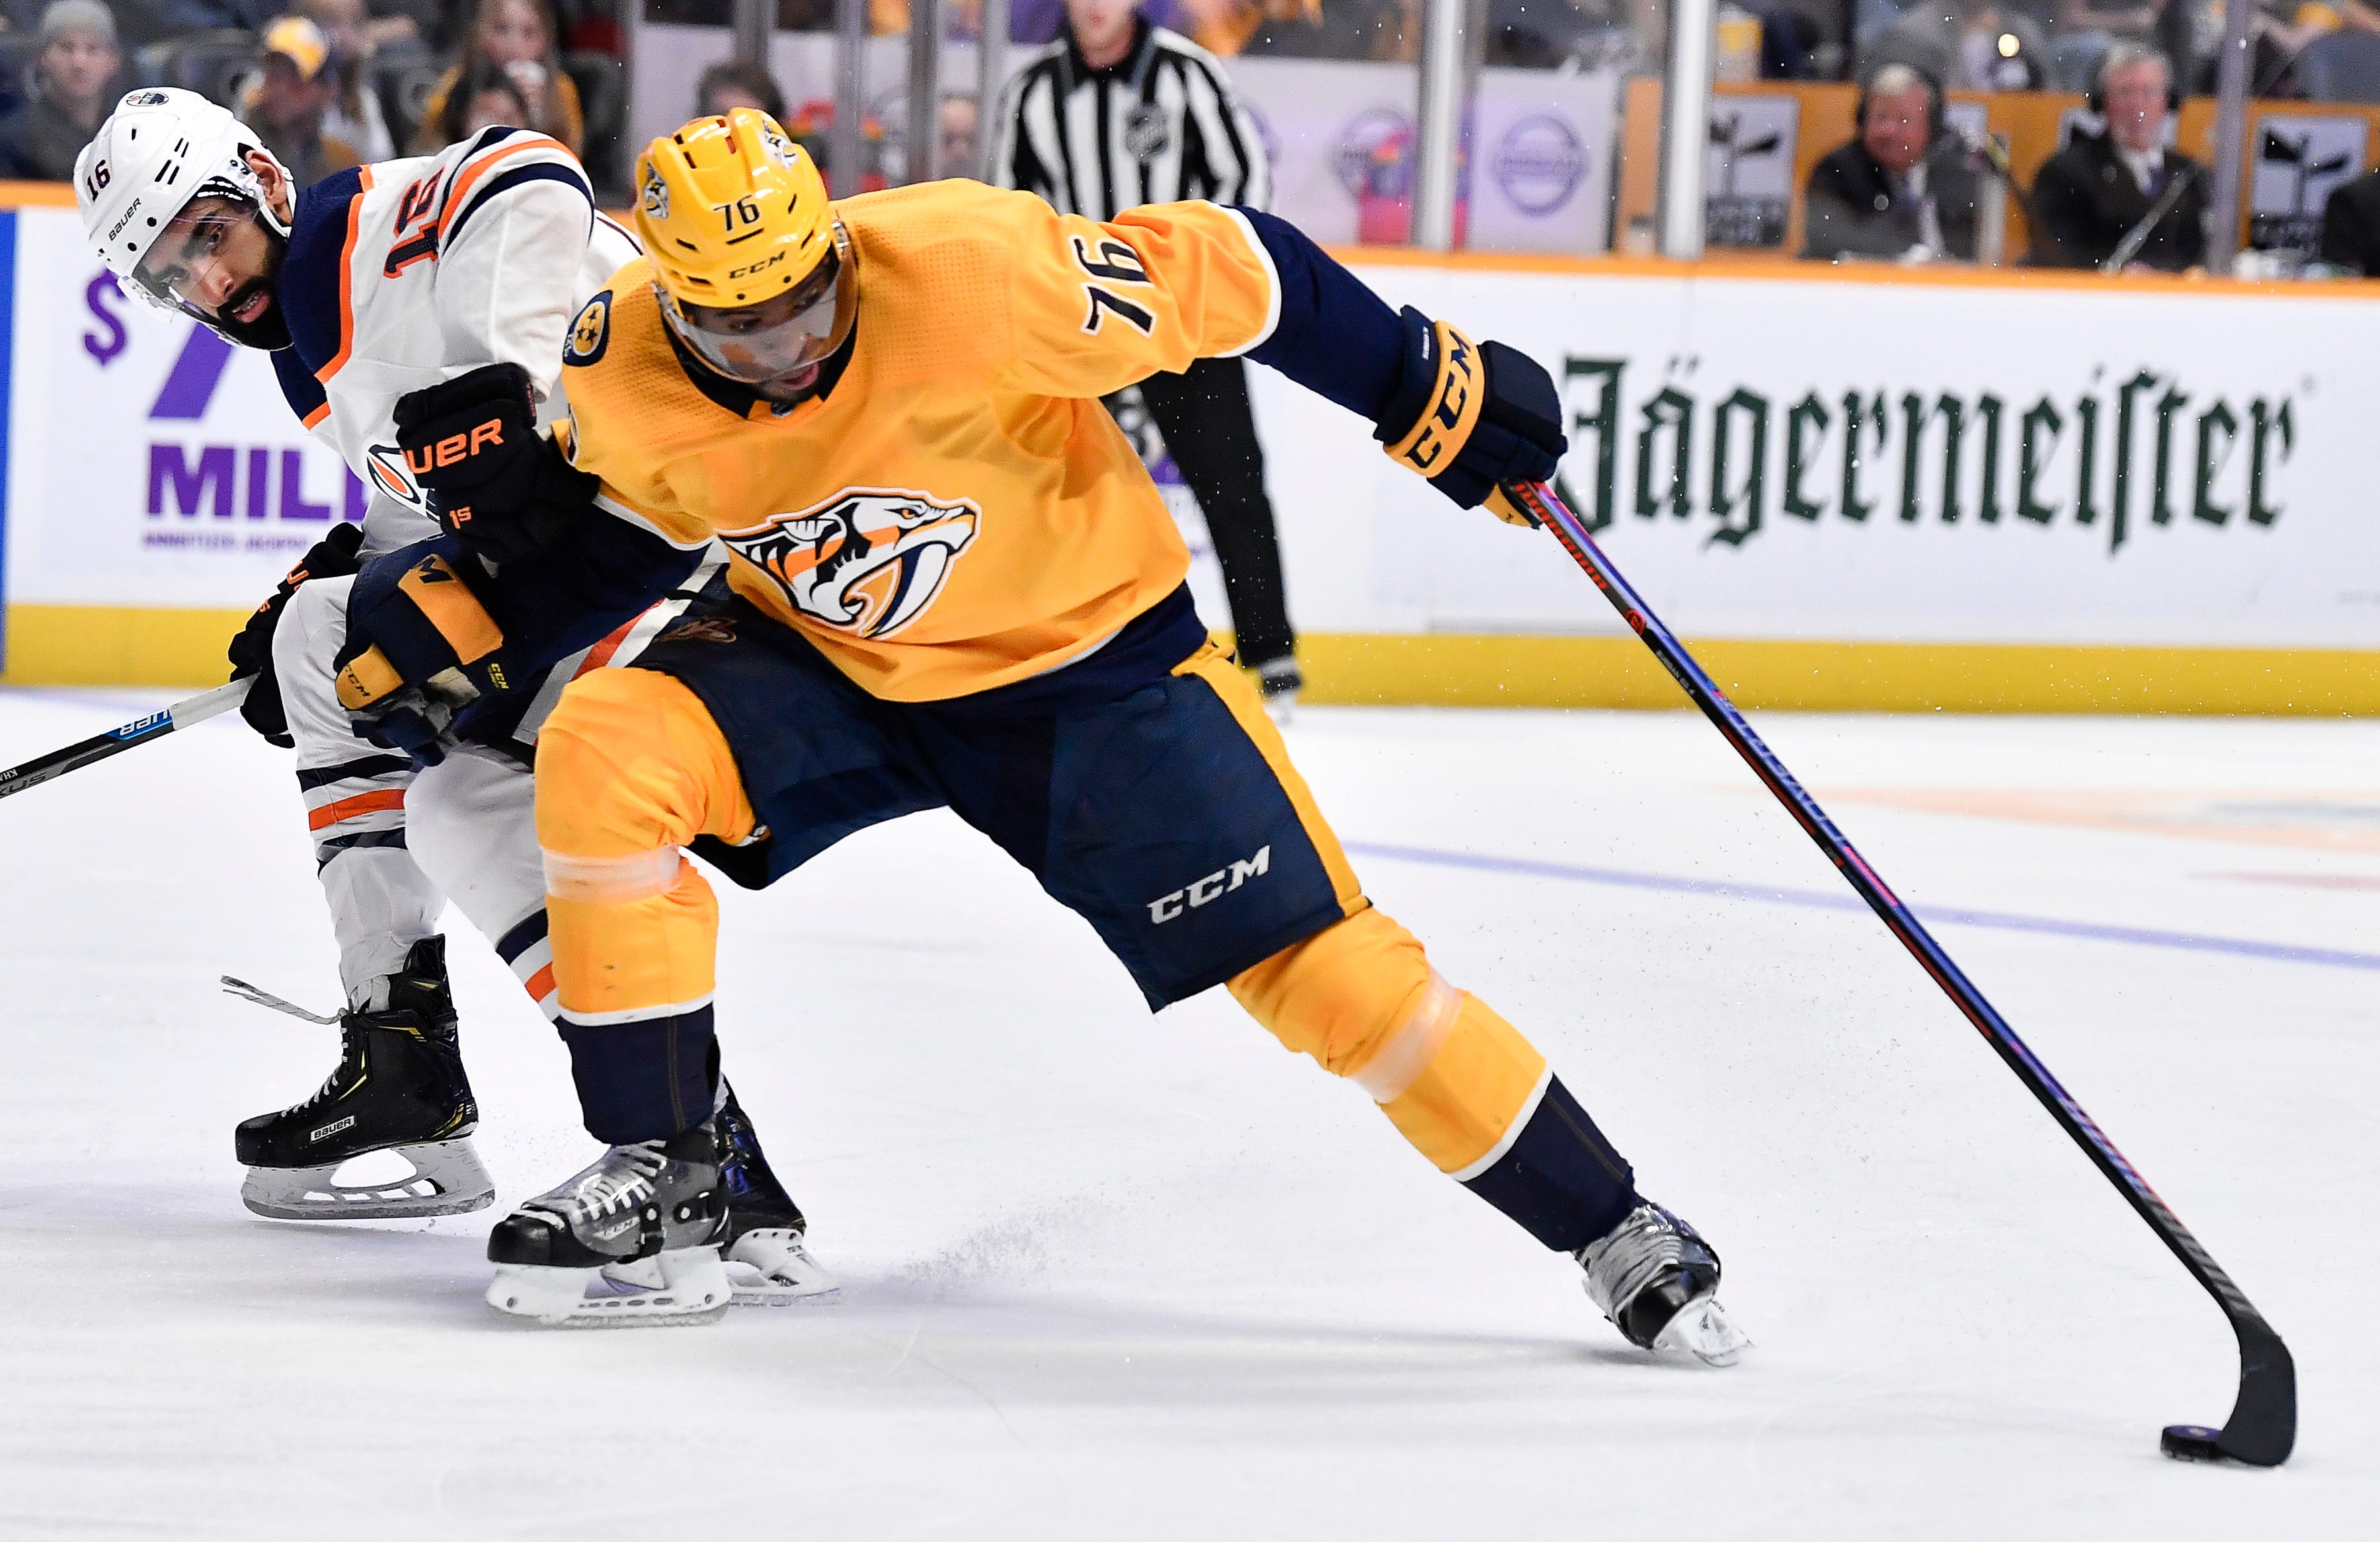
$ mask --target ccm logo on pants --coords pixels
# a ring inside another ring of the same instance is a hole
[[[1250,879],[1265,876],[1269,872],[1269,844],[1245,860],[1235,860],[1226,868],[1218,870],[1147,905],[1153,924],[1161,925],[1181,916],[1186,908],[1199,907],[1240,887]]]

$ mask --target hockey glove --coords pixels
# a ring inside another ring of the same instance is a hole
[[[308,552],[253,613],[231,642],[227,654],[233,681],[252,677],[256,680],[239,710],[246,722],[270,743],[285,748],[294,747],[275,673],[273,653],[273,638],[286,603],[298,586],[311,578],[345,577],[358,572],[358,552],[364,538],[360,526],[342,523]]]
[[[336,660],[338,700],[356,718],[358,735],[434,764],[443,758],[442,743],[457,710],[486,697],[500,695],[512,688],[503,654],[504,634],[437,542],[425,542],[374,562],[359,577],[349,598],[348,639]]]
[[[557,444],[536,430],[534,399],[528,372],[518,364],[491,364],[399,398],[394,410],[398,443],[413,479],[426,491],[432,517],[476,552],[497,563],[527,556],[550,541],[590,504],[601,480],[570,467]]]
[[[1406,344],[1400,382],[1377,424],[1375,435],[1393,460],[1420,474],[1463,508],[1487,504],[1490,512],[1509,524],[1534,527],[1537,521],[1500,492],[1506,484],[1544,481],[1553,477],[1567,445],[1559,393],[1548,373],[1530,357],[1497,341],[1475,345],[1450,323],[1430,321],[1410,306],[1400,313]]]

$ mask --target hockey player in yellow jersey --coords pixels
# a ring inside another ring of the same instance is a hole
[[[631,1256],[652,1287],[637,1321],[708,1310],[715,899],[685,847],[747,887],[768,885],[855,829],[945,805],[998,843],[1096,929],[1157,1008],[1221,984],[1280,1041],[1362,1087],[1421,1154],[1584,1269],[1587,1294],[1633,1343],[1729,1364],[1745,1343],[1717,1304],[1718,1256],[1684,1221],[1637,1195],[1631,1170],[1520,1031],[1431,969],[1418,941],[1370,905],[1249,682],[1198,622],[1184,587],[1189,556],[1146,472],[1098,398],[1152,372],[1241,352],[1366,416],[1390,454],[1463,504],[1523,520],[1497,489],[1551,476],[1564,440],[1552,381],[1522,353],[1387,306],[1291,226],[1266,214],[1196,202],[1136,209],[1105,224],[1057,213],[1035,197],[949,181],[830,203],[809,160],[763,115],[739,110],[653,141],[637,164],[645,249],[578,317],[565,367],[574,464],[601,477],[605,507],[688,547],[716,536],[731,550],[732,601],[667,633],[629,668],[584,674],[565,690],[539,741],[537,805],[563,1025],[589,1130],[611,1147],[606,1161],[507,1218],[491,1239],[493,1307],[545,1322],[582,1321],[591,1270]],[[426,686],[445,660],[359,660],[352,699]],[[509,565],[488,602],[508,618],[503,587],[540,581]]]

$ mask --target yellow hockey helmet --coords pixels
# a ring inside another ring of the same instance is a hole
[[[637,226],[653,267],[664,314],[680,339],[722,374],[756,385],[781,379],[830,356],[848,337],[856,309],[856,273],[850,240],[833,213],[815,162],[771,117],[753,108],[738,108],[725,115],[698,119],[648,145],[637,164]]]

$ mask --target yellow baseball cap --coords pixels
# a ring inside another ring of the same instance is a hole
[[[330,57],[328,41],[314,21],[299,16],[285,16],[273,20],[262,33],[260,50],[261,56],[278,55],[287,59],[296,68],[301,79],[311,80],[322,71]]]

